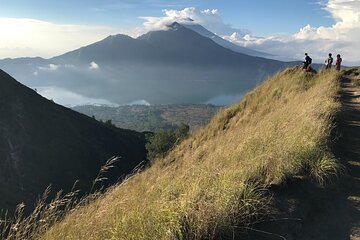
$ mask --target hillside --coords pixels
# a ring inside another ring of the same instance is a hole
[[[142,105],[135,105],[114,107],[86,105],[84,106],[78,106],[71,108],[74,110],[92,117],[93,116],[98,120],[104,121],[111,120],[117,127],[139,131],[150,131],[154,132],[162,130],[167,130],[174,129],[182,123],[189,125],[191,131],[195,130],[208,123],[211,118],[220,110],[220,107],[202,104],[191,104],[187,105],[154,105],[150,106]]]
[[[133,168],[146,159],[145,142],[143,134],[132,131],[119,129],[100,123],[93,119],[64,107],[58,105],[42,97],[32,90],[19,83],[8,74],[0,70],[0,209],[14,211],[16,205],[24,201],[30,210],[40,194],[51,184],[53,191],[65,190],[69,191],[76,180],[80,180],[77,187],[81,190],[89,190],[90,183],[96,176],[102,165],[111,157],[115,155],[122,157],[121,161],[110,175],[116,179],[125,174],[131,172]]]
[[[242,101],[218,113],[207,126],[199,130],[144,172],[136,174],[89,205],[80,207],[40,237],[40,239],[218,239],[238,239],[257,222],[264,221],[273,207],[271,193],[271,189],[277,187],[286,189],[287,184],[295,179],[306,179],[316,186],[323,186],[332,176],[337,174],[340,168],[329,147],[334,118],[341,108],[335,97],[339,88],[338,83],[339,75],[334,71],[325,72],[315,75],[307,74],[293,67],[276,75],[245,96]]]

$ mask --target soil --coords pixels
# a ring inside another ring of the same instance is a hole
[[[338,223],[342,225],[348,225],[348,235],[345,239],[352,239],[350,240],[360,239],[360,86],[354,84],[350,76],[343,76],[341,83],[342,91],[341,100],[343,108],[342,116],[339,121],[338,130],[341,134],[335,152],[337,158],[344,164],[346,171],[346,177],[341,181],[343,198],[346,198],[345,205],[346,207],[342,213],[344,221]]]

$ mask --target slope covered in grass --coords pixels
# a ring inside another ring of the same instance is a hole
[[[241,102],[230,107],[217,114],[208,125],[195,133],[148,169],[131,177],[120,185],[113,188],[97,200],[87,206],[74,210],[63,220],[43,235],[40,239],[217,239],[222,235],[247,226],[260,218],[270,203],[266,193],[268,187],[273,184],[285,184],[287,179],[297,176],[307,177],[319,184],[324,184],[331,175],[336,174],[339,167],[328,147],[333,119],[340,108],[334,97],[338,90],[338,73],[331,71],[311,76],[295,68],[285,70],[270,79],[245,96]]]

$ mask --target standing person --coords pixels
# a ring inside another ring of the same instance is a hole
[[[305,61],[303,62],[304,64],[303,69],[304,69],[308,72],[312,71],[311,70],[311,66],[312,60],[308,55],[308,53],[305,53]]]
[[[329,53],[328,57],[325,61],[326,69],[331,69],[333,61],[332,55],[333,54]]]
[[[340,54],[338,54],[337,57],[335,65],[336,65],[336,70],[340,71],[341,67],[342,59]]]

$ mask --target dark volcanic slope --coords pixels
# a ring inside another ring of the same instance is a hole
[[[146,158],[143,135],[132,131],[117,129],[100,123],[93,119],[58,105],[40,96],[34,91],[19,83],[6,73],[0,70],[0,208],[12,209],[18,203],[22,201],[31,205],[35,199],[50,183],[55,190],[63,189],[68,190],[76,179],[80,180],[79,186],[83,189],[87,188],[105,161],[112,156],[121,156],[122,160],[112,174],[117,177],[130,172],[136,166]]]
[[[205,37],[192,30],[185,27],[175,22],[169,26],[169,29],[164,31],[151,31],[135,39],[124,35],[120,35],[110,36],[101,41],[95,43],[67,53],[52,59],[56,61],[66,60],[66,62],[80,61],[88,63],[95,60],[97,63],[116,62],[147,62],[178,66],[183,65],[203,67],[215,66],[218,67],[249,67],[253,69],[264,67],[277,70],[285,65],[285,63],[273,60],[255,57],[236,52],[219,45],[207,37]]]

